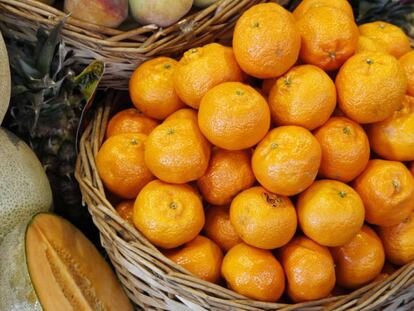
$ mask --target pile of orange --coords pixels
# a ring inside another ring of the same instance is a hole
[[[383,278],[398,265],[414,261],[414,96],[414,53],[405,34],[397,27],[381,21],[357,26],[347,0],[303,0],[292,14],[275,3],[258,4],[244,13],[235,26],[232,48],[215,43],[187,50],[179,61],[164,57],[153,59],[139,66],[130,79],[130,94],[134,108],[119,112],[110,120],[105,141],[96,159],[99,174],[108,191],[125,200],[116,207],[120,215],[134,226],[169,258],[203,280],[226,285],[231,289],[250,298],[270,302],[278,301],[283,295],[295,303],[324,298],[341,289],[355,289]]]

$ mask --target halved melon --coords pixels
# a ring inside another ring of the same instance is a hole
[[[12,310],[75,311],[133,310],[132,306],[115,275],[109,266],[90,241],[77,229],[67,221],[55,215],[47,213],[41,213],[34,216],[29,223],[23,223],[5,237],[0,247],[0,310]]]

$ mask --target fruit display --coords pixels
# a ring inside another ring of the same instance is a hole
[[[132,230],[137,229],[170,260],[201,280],[222,285],[251,299],[268,302],[286,301],[298,303],[320,299],[358,288],[385,278],[398,266],[414,260],[412,220],[414,209],[414,123],[410,81],[414,80],[412,69],[414,65],[408,38],[400,28],[384,21],[368,21],[358,27],[351,5],[345,0],[304,0],[292,13],[276,3],[264,3],[253,6],[240,17],[234,30],[231,47],[216,42],[187,50],[180,59],[160,57],[147,61],[137,68],[130,79],[129,90],[132,106],[114,113],[106,130],[106,138],[96,157],[97,170],[109,195],[119,203],[115,208]]]
[[[0,224],[0,241],[19,223],[26,220],[35,213],[50,210],[53,204],[52,193],[47,177],[41,164],[35,154],[26,143],[4,128],[0,127],[0,169],[1,173],[0,184],[0,217],[2,221]],[[7,50],[1,34],[0,35],[0,79],[1,77],[0,91],[2,94],[0,101],[0,124],[1,124],[9,106],[11,86],[9,63]]]
[[[74,177],[74,171],[77,154],[76,149],[76,141],[78,133],[81,129],[80,122],[83,109],[89,105],[103,74],[104,66],[102,62],[96,61],[91,63],[88,67],[79,69],[72,52],[62,40],[61,33],[64,23],[62,22],[49,31],[44,28],[39,28],[36,35],[38,40],[34,42],[25,38],[17,39],[9,29],[4,31],[10,62],[12,86],[13,90],[8,114],[4,124],[31,147],[39,159],[50,181],[55,205],[55,212],[67,218],[86,231],[92,231],[91,221],[87,210],[81,206],[82,200],[79,187]]]
[[[12,232],[7,235],[0,246],[0,310],[44,311],[61,310],[134,310],[111,268],[89,240],[77,229],[66,220],[55,215],[46,213],[40,213],[20,223]]]

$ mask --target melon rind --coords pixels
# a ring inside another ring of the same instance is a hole
[[[32,285],[26,263],[25,246],[25,234],[27,226],[27,221],[15,227],[15,229],[6,236],[0,246],[0,310],[21,311],[42,311],[42,308],[38,300],[34,289]]]
[[[11,80],[9,62],[8,55],[5,43],[0,31],[0,95],[1,93],[0,100],[0,126],[8,109],[10,100],[11,88]]]
[[[0,127],[0,213],[0,242],[6,234],[10,232],[15,226],[22,222],[30,219],[31,217],[39,212],[49,211],[51,209],[53,200],[50,185],[41,163],[31,149],[21,140],[11,133]]]

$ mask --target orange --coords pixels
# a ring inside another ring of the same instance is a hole
[[[116,206],[116,210],[121,217],[122,218],[132,225],[133,225],[133,209],[135,201],[133,200],[126,200],[121,202]]]
[[[307,236],[318,243],[325,246],[340,246],[345,244],[354,238],[361,228],[364,222],[364,205],[358,193],[349,186],[342,182],[331,180],[320,180],[315,183],[299,196],[297,203],[297,210],[300,227]]]
[[[315,179],[321,162],[321,148],[316,138],[307,130],[301,127],[295,126],[281,126],[270,131],[255,149],[252,159],[252,167],[255,175],[260,184],[268,190],[274,193],[287,196],[295,195],[301,192],[311,185]]]
[[[234,246],[242,242],[241,238],[238,235],[230,221],[229,208],[226,206],[210,206],[206,211],[206,221],[204,229],[205,235],[208,237],[220,246],[222,250],[226,252]]]
[[[127,199],[135,199],[141,189],[149,182],[155,178],[147,167],[144,161],[144,143],[148,136],[138,133],[128,133],[110,137],[101,147],[96,158],[96,164],[98,172],[105,186],[112,192],[122,198]]]
[[[395,111],[392,116],[382,122],[374,123],[369,126],[368,133],[372,149],[383,158],[388,160],[403,161],[410,161],[414,160],[414,97],[409,96],[405,96],[402,106],[399,110]]]
[[[358,40],[358,44],[357,48],[356,53],[369,52],[371,52],[388,53],[386,49],[381,43],[370,38],[365,36],[359,36]]]
[[[359,194],[364,202],[366,213],[365,217],[366,221],[372,224],[383,226],[391,226],[396,225],[408,217],[414,208],[414,178],[409,171],[406,166],[399,162],[380,160],[370,160],[365,170],[354,182],[354,188]]]
[[[155,120],[145,116],[136,109],[134,108],[130,108],[119,112],[111,118],[108,124],[106,133],[106,137],[108,138],[116,135],[128,133],[141,133],[147,135],[149,135],[152,131],[159,123]]]
[[[164,253],[167,257],[199,278],[213,283],[218,283],[221,276],[221,267],[223,256],[221,249],[214,242],[207,238],[199,235],[196,238],[177,249],[169,250]]]
[[[242,243],[233,247],[224,257],[221,272],[226,281],[229,288],[245,296],[256,300],[272,302],[278,301],[285,289],[285,276],[281,265],[269,250],[263,250]]]
[[[145,163],[154,175],[160,179],[167,182],[180,184],[195,180],[203,176],[207,169],[210,157],[211,150],[210,145],[201,133],[197,123],[197,117],[195,111],[188,110],[188,112],[177,111],[176,114],[182,115],[183,114],[188,115],[182,117],[173,115],[152,131],[147,140],[145,151]]]
[[[165,249],[169,249],[177,247],[194,239],[200,232],[204,226],[205,220],[203,206],[200,198],[193,188],[188,185],[178,185],[168,184],[158,180],[154,180],[146,185],[139,194],[134,205],[133,221],[137,229],[141,231],[150,242]]]
[[[280,77],[272,88],[269,97],[269,104],[273,121],[278,125],[297,125],[312,130],[320,126],[326,122],[334,111],[336,104],[336,90],[334,82],[331,79],[322,69],[312,65],[304,65],[294,67],[287,72],[284,76]]]
[[[297,6],[293,12],[294,18],[298,19],[302,18],[308,11],[310,9],[318,7],[331,7],[339,9],[343,11],[353,20],[354,18],[352,7],[347,0],[304,0]]]
[[[203,98],[200,105],[198,117],[198,121],[201,131],[210,142],[221,148],[229,150],[240,150],[249,148],[257,144],[266,134],[270,126],[270,113],[268,105],[266,101],[260,93],[250,86],[237,82],[228,82],[219,85],[210,90]]]
[[[322,159],[319,171],[319,175],[324,178],[333,179],[345,182],[349,182],[358,176],[365,168],[369,160],[370,154],[370,147],[367,135],[361,126],[349,119],[342,117],[332,117],[323,126],[316,130],[314,134],[321,146],[322,150]]]
[[[141,64],[135,71],[131,77],[129,85],[129,93],[134,106],[148,116],[156,119],[163,120],[171,114],[179,109],[183,108],[185,105],[179,98],[174,88],[173,76],[177,66],[177,62],[173,59],[165,57],[158,57]]]
[[[294,302],[299,302],[315,300],[324,298],[328,296],[334,288],[336,279],[335,276],[335,269],[333,260],[328,248],[320,245],[305,237],[301,236],[295,238],[282,248],[280,252],[280,256],[282,265],[286,274],[287,284],[287,293]]]
[[[412,163],[411,161],[410,168],[411,172],[414,177],[414,160]]]
[[[378,232],[381,239],[383,243],[387,260],[394,264],[399,265],[403,265],[408,263],[414,260],[414,211],[409,216],[400,223],[396,225],[388,227],[378,227]]]
[[[331,252],[335,263],[337,284],[343,287],[352,289],[361,287],[373,281],[381,272],[385,260],[384,249],[380,239],[374,231],[369,227],[365,225],[363,227],[351,241],[340,247],[331,248]]]
[[[245,72],[254,77],[264,79],[278,77],[287,71],[297,60],[300,48],[300,36],[299,31],[296,26],[292,14],[276,3],[262,3],[254,6],[247,10],[237,21],[233,35],[233,45],[234,51],[237,61]]]
[[[407,85],[405,74],[402,68],[394,57],[386,54],[371,52],[366,52],[354,55],[342,66],[336,78],[336,84],[338,95],[339,108],[350,118],[359,123],[373,123],[383,121],[389,117],[400,107],[403,100]]]
[[[407,90],[407,94],[414,96],[414,51],[410,51],[402,56],[399,60],[400,64],[406,73],[408,85]]]
[[[199,188],[205,200],[214,205],[225,205],[231,203],[232,199],[241,191],[251,187],[255,183],[255,178],[250,164],[251,152],[247,150],[235,151],[229,151],[222,149],[214,149],[210,161],[209,166],[205,174],[197,182]]]
[[[300,31],[302,42],[300,57],[303,62],[315,65],[325,70],[329,71],[338,69],[349,57],[353,55],[357,47],[359,34],[357,26],[352,18],[346,12],[336,8],[324,6],[325,7],[317,7],[310,9],[297,21],[297,25]]]
[[[229,81],[242,81],[243,77],[241,70],[235,59],[233,51],[230,47],[226,47],[216,43],[212,43],[201,47],[191,49],[185,53],[179,62],[174,75],[174,85],[177,93],[182,100],[188,105],[196,109],[199,107],[202,97],[213,87],[221,83]]]
[[[235,197],[231,204],[230,211],[230,220],[236,231],[244,242],[252,246],[264,249],[271,249],[278,248],[288,243],[295,234],[297,226],[297,217],[295,208],[289,198],[271,193],[260,187],[253,187],[242,192]]]
[[[405,54],[411,50],[410,42],[403,30],[396,26],[382,21],[377,21],[358,26],[360,34],[373,40],[377,42],[386,49],[387,52],[397,58],[398,58]]]

